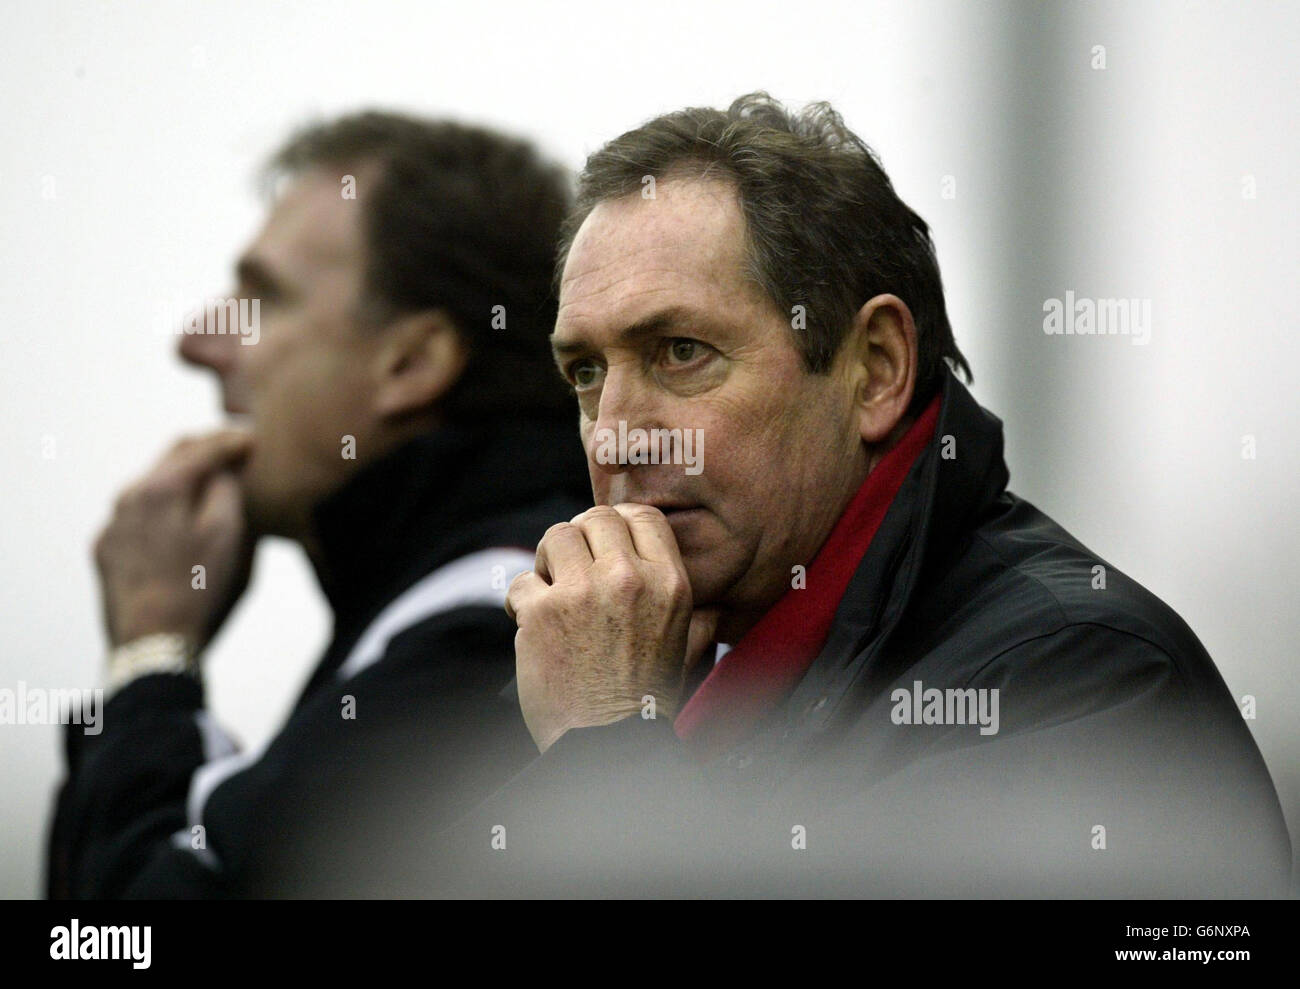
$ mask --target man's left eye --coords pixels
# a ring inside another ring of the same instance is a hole
[[[688,338],[678,338],[670,341],[667,350],[670,361],[678,363],[688,363],[701,355],[703,348],[699,342]]]

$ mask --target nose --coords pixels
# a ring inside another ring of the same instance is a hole
[[[627,463],[628,435],[638,427],[645,428],[654,413],[653,398],[649,390],[633,369],[611,364],[606,371],[599,396],[597,414],[586,436],[587,456],[593,472],[615,475],[629,471],[638,465]]]
[[[180,332],[177,351],[181,360],[191,365],[207,368],[223,378],[233,370],[240,338],[234,333],[214,333],[204,312],[198,310],[197,319],[188,316]]]

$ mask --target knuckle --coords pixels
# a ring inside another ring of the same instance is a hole
[[[574,527],[571,522],[559,522],[550,526],[545,532],[539,545],[539,549],[546,543],[552,540],[562,533]]]
[[[507,589],[505,601],[507,609],[515,618],[518,624],[521,614],[532,614],[541,609],[545,603],[545,597],[532,592],[538,587],[540,580],[533,571],[527,571],[514,576]]]
[[[619,514],[612,506],[606,505],[597,505],[585,511],[575,518],[575,521],[580,520],[600,520],[611,521],[620,518]]]
[[[639,521],[653,521],[665,518],[662,511],[655,506],[639,503],[627,503],[625,509],[629,518]]]
[[[172,497],[176,486],[169,478],[165,477],[154,476],[147,479],[138,487],[133,504],[154,507]]]
[[[519,595],[522,594],[527,585],[527,578],[532,577],[532,572],[528,571],[517,575],[513,578],[507,588],[506,598],[507,602],[517,602]]]
[[[150,498],[149,478],[143,478],[128,486],[120,492],[114,502],[113,511],[114,517],[118,518],[139,511]]]
[[[625,600],[636,597],[644,591],[644,581],[641,574],[629,559],[620,555],[609,559],[602,582],[610,595],[617,600]]]
[[[665,595],[669,600],[675,603],[691,599],[691,590],[689,582],[685,575],[674,569],[664,579],[661,584]]]

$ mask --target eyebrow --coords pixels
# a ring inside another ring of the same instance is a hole
[[[627,326],[618,331],[616,339],[618,343],[626,345],[634,344],[648,338],[679,328],[707,326],[712,328],[713,322],[697,311],[678,306],[674,306],[660,311]],[[571,340],[557,339],[557,334],[552,332],[550,339],[553,355],[557,361],[563,357],[595,349],[586,338],[579,337]]]

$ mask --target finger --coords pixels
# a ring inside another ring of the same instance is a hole
[[[546,587],[545,583],[535,572],[524,572],[515,577],[508,589],[505,602],[505,609],[508,616],[518,624],[520,620],[519,616],[521,612],[525,612],[531,603]]]
[[[581,530],[573,524],[565,522],[554,525],[547,531],[538,547],[537,554],[538,572],[544,571],[553,582],[563,578],[567,572],[580,571],[590,568],[593,562],[592,553]]]
[[[236,477],[231,472],[218,472],[203,490],[196,508],[195,521],[200,531],[216,528],[241,532],[244,526],[242,489]]]
[[[720,610],[714,608],[698,609],[692,615],[689,628],[685,667],[688,673],[708,651],[708,647],[714,644],[718,622],[720,617]]]
[[[246,430],[226,429],[204,436],[181,441],[161,460],[150,480],[164,486],[175,486],[192,490],[204,482],[215,472],[234,466],[251,451],[252,437]]]
[[[627,521],[630,535],[638,555],[646,561],[672,563],[681,566],[681,555],[671,526],[661,511],[651,506],[635,503],[623,503],[612,507]]]
[[[597,506],[575,517],[572,524],[578,527],[585,538],[592,556],[597,557],[621,554],[633,557],[637,553],[625,517],[609,506]]]
[[[214,457],[219,459],[236,451],[252,441],[252,433],[246,429],[234,427],[228,427],[203,434],[186,436],[176,440],[158,461],[157,465],[176,463],[183,463],[195,458],[203,459]]]

